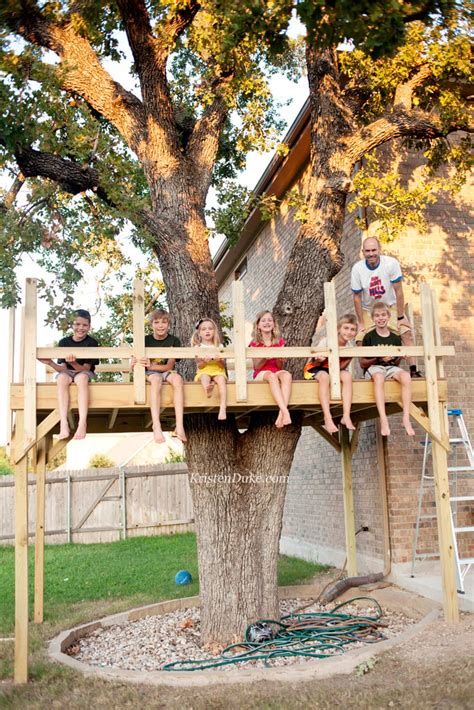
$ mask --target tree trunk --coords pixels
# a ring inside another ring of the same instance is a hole
[[[200,589],[202,603],[201,630],[203,642],[225,644],[242,637],[247,625],[261,618],[279,618],[277,578],[278,553],[287,480],[301,428],[299,418],[293,426],[278,431],[274,425],[276,412],[255,417],[248,430],[240,434],[234,421],[219,424],[213,416],[192,415],[185,418],[189,442],[186,449],[197,531]]]

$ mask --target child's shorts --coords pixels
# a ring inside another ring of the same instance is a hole
[[[304,379],[309,380],[315,380],[318,373],[323,372],[327,373],[329,376],[329,370],[324,367],[314,366],[309,370],[307,370],[304,374]]]
[[[263,382],[264,380],[264,376],[269,372],[273,372],[269,370],[261,370],[253,379],[254,382]],[[280,372],[285,372],[285,370],[281,370],[272,374],[277,374]]]
[[[371,380],[374,374],[383,374],[386,380],[393,379],[396,373],[402,370],[402,368],[395,366],[391,366],[371,365],[365,373],[365,379]]]
[[[89,382],[97,378],[95,372],[88,370],[80,371],[72,370],[68,370],[64,372],[70,377],[72,381],[74,381],[77,375],[81,375],[85,374],[88,378]],[[65,373],[58,373],[55,379],[57,380],[60,375]]]
[[[176,374],[176,372],[172,370],[163,372],[160,372],[152,370],[146,369],[145,371],[145,375],[149,377],[149,376],[154,375],[159,375],[164,383],[167,380],[170,375],[175,374]]]

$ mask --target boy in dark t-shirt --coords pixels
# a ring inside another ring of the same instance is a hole
[[[382,357],[362,357],[360,361],[361,366],[364,370],[365,378],[374,380],[374,391],[376,403],[381,422],[381,432],[383,436],[387,436],[391,433],[385,408],[384,383],[386,379],[394,379],[401,383],[401,395],[403,410],[403,424],[408,435],[413,437],[415,433],[411,425],[409,412],[411,400],[411,381],[409,373],[398,367],[402,357],[386,356]],[[362,346],[402,346],[401,337],[389,329],[388,324],[391,315],[389,306],[383,302],[377,301],[371,309],[371,315],[375,325],[375,329],[368,332],[363,337]]]
[[[72,354],[68,354],[63,358],[59,358],[57,363],[50,359],[39,359],[45,364],[49,365],[58,372],[57,378],[58,406],[60,418],[60,426],[59,439],[67,439],[70,435],[68,420],[69,398],[69,388],[73,381],[77,387],[79,422],[74,439],[84,439],[86,435],[89,394],[88,389],[88,383],[95,377],[94,370],[100,360],[93,358],[77,358]],[[75,350],[80,347],[99,347],[98,342],[89,335],[91,324],[90,312],[82,309],[75,311],[72,326],[73,334],[65,337],[59,341],[58,346]]]
[[[165,439],[162,431],[160,419],[161,386],[165,382],[171,385],[173,389],[173,398],[176,420],[176,435],[182,442],[186,441],[183,422],[184,402],[184,391],[182,377],[174,370],[175,358],[163,359],[137,358],[133,356],[129,361],[132,370],[138,362],[146,367],[145,372],[151,385],[150,402],[150,408],[152,417],[154,440],[158,443],[163,443]],[[169,333],[170,319],[169,314],[163,310],[155,310],[150,317],[153,333],[145,336],[145,347],[180,347],[181,343],[177,337]]]

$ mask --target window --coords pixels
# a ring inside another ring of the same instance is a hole
[[[234,279],[236,280],[240,280],[244,277],[247,272],[248,267],[247,266],[247,258],[245,257],[234,272]]]

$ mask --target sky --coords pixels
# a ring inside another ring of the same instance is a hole
[[[297,83],[289,81],[286,77],[275,75],[271,81],[271,89],[276,99],[282,101],[290,100],[289,105],[282,109],[281,114],[286,124],[282,137],[293,122],[308,96],[307,80],[303,76]],[[7,380],[8,366],[7,338],[8,332],[9,314],[7,310],[0,309],[0,333],[4,334],[4,348],[0,350],[0,370],[3,374],[0,378],[0,445],[6,445],[8,403],[8,384]],[[255,152],[248,155],[246,167],[239,179],[242,184],[249,188],[253,188],[273,156],[273,152],[261,154]],[[38,346],[50,345],[58,336],[58,332],[45,325],[46,304],[38,301]],[[93,277],[87,282],[81,283],[81,287],[78,291],[77,307],[92,308],[95,301],[95,283]],[[21,268],[18,272],[19,282],[23,284],[28,277],[40,278],[43,274],[31,256],[25,256]],[[115,64],[104,62],[106,68],[129,90],[134,90],[133,81],[128,72]],[[15,367],[18,368],[19,348],[19,333],[22,309],[18,308],[16,314],[17,329]],[[222,240],[218,238],[211,241],[211,253],[215,253]],[[39,364],[37,376],[42,377],[45,368]],[[297,33],[295,28],[292,34]],[[129,49],[123,45],[124,50]]]

